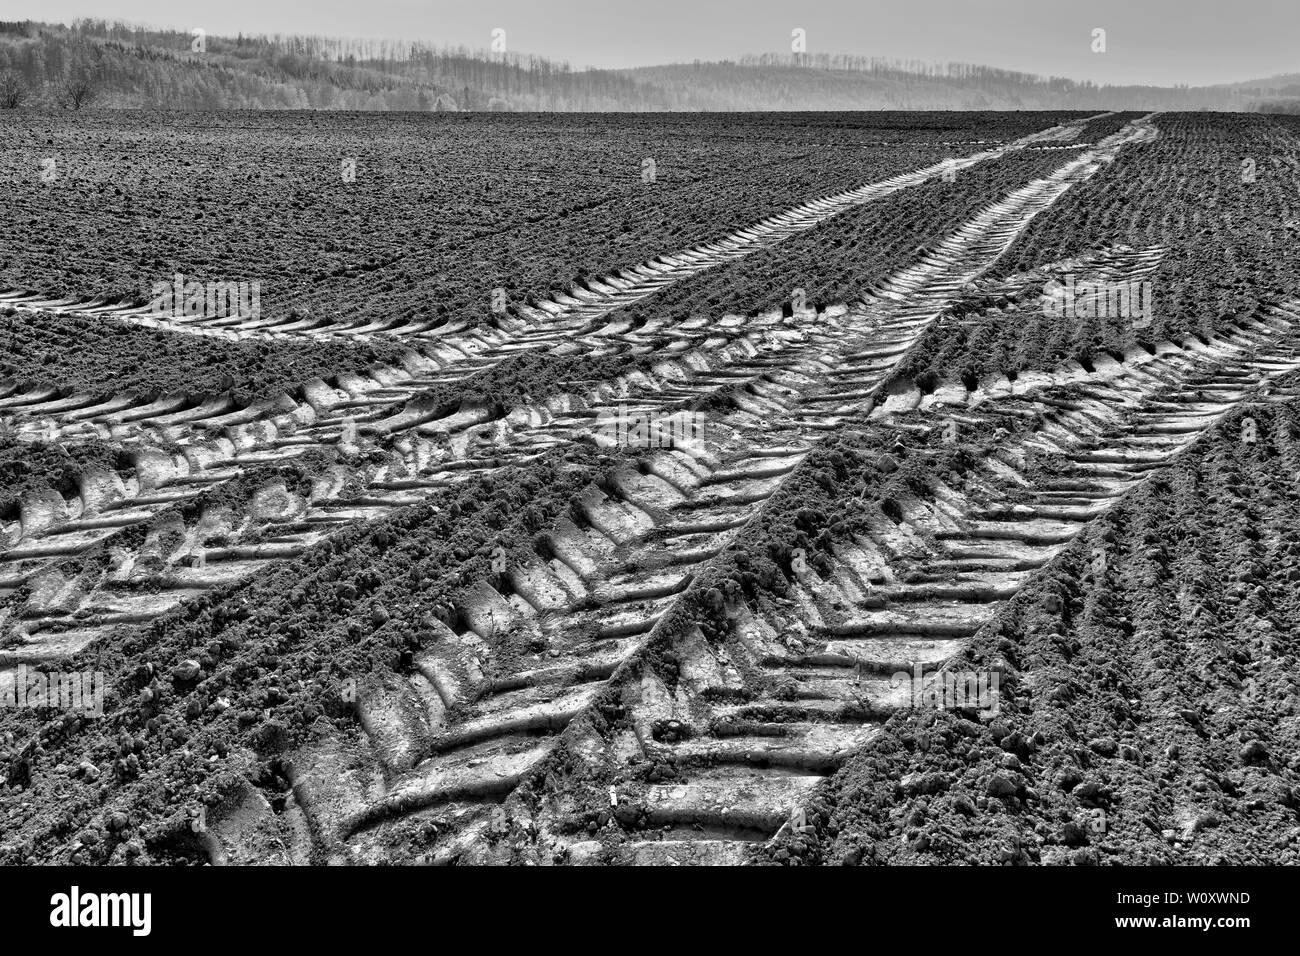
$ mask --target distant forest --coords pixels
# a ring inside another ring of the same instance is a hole
[[[967,64],[937,64],[862,57],[800,54],[743,56],[733,61],[674,64],[625,70],[582,69],[536,56],[441,47],[413,41],[346,40],[307,36],[201,36],[98,20],[79,20],[70,26],[23,21],[0,21],[0,107],[403,110],[410,111],[563,111],[967,109],[1093,109],[1242,110],[1300,112],[1300,75],[1215,87],[1104,86]]]

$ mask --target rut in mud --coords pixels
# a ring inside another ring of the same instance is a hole
[[[25,584],[35,592],[25,605],[30,659],[52,659],[85,646],[105,627],[149,620],[185,598],[251,574],[261,562],[292,557],[321,538],[329,526],[374,517],[417,500],[419,489],[437,487],[482,467],[504,467],[590,428],[592,413],[640,400],[628,390],[630,382],[648,393],[642,412],[662,411],[666,382],[684,377],[689,386],[671,400],[699,399],[701,390],[726,385],[733,394],[751,372],[697,376],[688,351],[650,375],[627,379],[585,396],[559,395],[544,407],[520,407],[503,416],[482,405],[450,413],[418,401],[422,390],[462,374],[465,356],[444,354],[452,373],[412,353],[406,367],[339,379],[344,392],[316,383],[297,406],[289,400],[232,412],[223,397],[189,409],[179,397],[121,409],[119,400],[99,401],[87,394],[52,400],[45,394],[20,393],[5,400],[6,410],[21,412],[31,427],[59,438],[91,436],[117,440],[146,433],[174,447],[142,446],[129,477],[102,471],[87,476],[73,502],[49,492],[26,499],[11,539],[15,545],[0,558],[13,570],[0,584],[13,592]],[[258,490],[257,517],[278,522],[271,540],[244,547],[239,536],[263,530],[257,523],[217,508],[201,510],[189,523],[170,519],[134,548],[118,548],[99,582],[69,577],[48,565],[111,539],[118,528],[131,527],[254,466],[272,465],[364,435],[403,435],[380,465],[359,471],[334,464],[312,480],[310,493],[297,494],[276,481]],[[1055,176],[1017,191],[877,294],[887,298],[909,295],[944,269],[952,270],[977,233],[992,226],[984,242],[1000,243],[1014,232],[1009,215],[1031,216],[1095,166],[1091,153],[1067,163]],[[527,348],[558,346],[575,337],[579,348],[608,344],[610,329],[574,337],[572,329],[548,326],[527,336]],[[766,334],[762,317],[741,328],[748,344],[714,350],[703,366],[727,364],[761,335],[779,353],[792,344]],[[688,320],[672,332],[671,354],[694,338],[716,347],[728,324],[707,328],[702,320]],[[471,368],[481,368],[509,349],[499,345],[494,351],[471,352]],[[101,581],[112,589],[153,586],[141,593],[98,599]],[[977,273],[973,271],[934,288],[949,292]],[[466,459],[469,438],[482,439],[477,455]],[[627,335],[637,347],[650,329]],[[459,448],[450,437],[466,431]],[[360,482],[359,493],[340,493]],[[1111,153],[1130,137],[1117,137]],[[39,631],[53,631],[43,643]]]
[[[641,646],[691,582],[696,567],[723,548],[732,530],[746,526],[816,439],[853,418],[927,326],[961,288],[994,261],[1030,219],[1094,166],[1087,156],[994,205],[920,262],[874,292],[870,301],[823,328],[813,360],[788,368],[784,379],[771,374],[743,412],[760,426],[727,442],[709,444],[722,473],[701,469],[697,458],[678,452],[661,453],[622,477],[615,500],[600,495],[583,502],[582,524],[556,530],[536,567],[513,577],[506,593],[481,585],[474,605],[460,609],[467,631],[447,634],[416,662],[414,677],[360,692],[359,705],[369,743],[330,744],[301,753],[293,762],[294,794],[308,822],[294,831],[313,838],[295,851],[362,859],[381,857],[395,843],[389,830],[418,825],[406,817],[413,811],[434,814],[443,837],[433,857],[454,858],[491,826],[493,799],[511,790],[554,749],[555,733],[592,704],[610,676]],[[465,712],[461,688],[475,683],[463,661],[476,662],[506,635],[525,633],[540,648],[569,633],[589,637],[595,631],[584,658],[559,654],[560,663],[477,689],[464,724],[446,715]],[[580,613],[595,598],[600,626]],[[683,515],[663,525],[656,515]]]
[[[150,621],[161,635],[180,609],[214,603],[214,630],[241,583],[318,552],[362,525],[382,528],[438,495],[590,452],[601,469],[527,542],[459,583],[454,603],[421,620],[422,633],[395,667],[373,668],[345,692],[358,720],[322,723],[271,771],[228,779],[198,838],[211,862],[568,862],[729,863],[785,852],[835,771],[924,695],[979,631],[1112,508],[1229,415],[1299,368],[1295,302],[1264,311],[1209,338],[1184,337],[1068,361],[1047,349],[1006,374],[951,377],[944,330],[1011,325],[1045,280],[1066,271],[1102,281],[1140,281],[1159,265],[1164,249],[1115,247],[994,284],[981,279],[1035,218],[1131,144],[1155,137],[1147,116],[995,203],[859,299],[817,312],[625,324],[609,313],[711,267],[771,246],[845,209],[942,173],[938,166],[796,208],[711,245],[660,259],[504,316],[498,329],[400,324],[162,320],[167,327],[227,338],[399,338],[413,347],[401,365],[310,383],[292,397],[238,408],[227,398],[64,396],[7,384],[0,415],[22,439],[119,443],[131,452],[130,468],[104,464],[85,474],[76,493],[25,496],[0,559],[0,620],[16,637],[0,648],[0,690],[19,664],[58,663]],[[860,496],[831,495],[830,515],[811,514],[799,494],[818,483],[840,435],[862,436],[880,474],[925,472],[925,483],[863,481]],[[781,576],[747,592],[728,576],[773,554],[766,528],[809,527],[809,551],[780,549]],[[11,294],[0,304],[155,323],[139,309]],[[628,452],[618,429],[627,420],[699,423],[663,446]],[[1068,149],[1078,123],[962,160],[969,165],[1011,148]],[[530,393],[527,368],[569,360],[602,369],[576,382],[554,373]],[[978,435],[982,459],[949,471],[950,447]],[[1004,303],[972,318],[969,301]],[[500,394],[469,396],[505,379]]]
[[[822,779],[874,738],[890,715],[923,706],[939,689],[945,666],[1012,596],[1101,514],[1242,403],[1266,396],[1269,383],[1299,368],[1294,308],[1210,344],[1192,340],[1093,374],[1073,369],[1076,386],[1049,386],[967,411],[966,427],[1042,415],[1045,427],[1020,443],[1002,447],[958,488],[934,479],[926,497],[901,497],[894,515],[869,505],[866,532],[836,544],[830,572],[795,568],[793,594],[757,615],[742,600],[726,602],[722,634],[711,620],[682,624],[668,637],[674,687],[654,665],[628,675],[615,703],[621,714],[611,733],[596,733],[605,720],[583,724],[566,743],[563,776],[537,811],[527,795],[506,809],[519,828],[501,825],[505,857],[656,863],[735,863],[776,832],[803,826],[796,811],[809,802]],[[997,702],[993,700],[972,698],[963,707],[986,710]],[[928,424],[938,433],[955,419],[946,414]]]
[[[395,365],[372,367],[368,372],[306,382],[292,392],[250,403],[237,402],[231,393],[201,397],[186,394],[148,395],[108,394],[79,385],[71,392],[48,385],[24,386],[18,378],[0,384],[0,408],[18,437],[57,443],[92,438],[122,443],[131,463],[125,474],[86,476],[79,494],[63,494],[68,500],[62,505],[49,493],[29,504],[31,531],[10,532],[11,542],[20,532],[24,539],[65,515],[83,519],[99,498],[132,498],[141,483],[187,484],[192,492],[211,489],[249,467],[274,465],[314,449],[332,449],[345,441],[348,424],[359,425],[360,448],[368,449],[372,423],[403,409],[411,415],[442,416],[425,390],[469,382],[521,353],[546,349],[558,355],[599,354],[621,349],[640,355],[648,349],[679,350],[701,343],[713,346],[738,334],[736,316],[727,316],[711,324],[701,317],[653,320],[623,327],[618,320],[605,320],[608,304],[581,308],[578,317],[560,321],[543,310],[525,308],[526,318],[503,320],[504,329],[440,330],[438,335]],[[1023,140],[987,156],[1025,147]],[[959,162],[971,166],[986,153]],[[131,511],[119,502],[115,507],[125,515]],[[429,408],[411,409],[411,404],[424,402]],[[772,316],[760,316],[754,323],[772,321]],[[934,172],[922,170],[921,182]]]
[[[519,317],[531,321],[584,323],[639,300],[692,275],[774,245],[845,210],[944,175],[950,175],[1013,151],[1074,139],[1088,121],[1083,119],[1024,136],[1009,143],[805,203],[731,233],[719,240],[661,256],[610,275],[588,280],[570,293],[544,297],[516,307]],[[289,337],[365,339],[376,336],[394,336],[413,343],[442,344],[451,330],[434,321],[377,320],[359,324],[299,317],[190,317],[154,314],[150,306],[133,306],[99,300],[58,299],[20,290],[0,292],[0,305],[28,311],[115,317],[150,327],[237,340],[252,337],[282,338]]]

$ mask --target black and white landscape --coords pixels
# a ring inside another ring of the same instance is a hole
[[[511,3],[437,11],[374,0],[355,11],[269,3],[122,3],[111,17],[18,2],[0,31],[0,866],[415,864],[672,865],[1288,865],[1300,863],[1300,10],[1274,3],[1045,3],[1009,22],[1009,4],[751,4]]]

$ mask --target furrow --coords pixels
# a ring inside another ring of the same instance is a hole
[[[609,740],[593,736],[570,747],[597,766],[615,756],[675,768],[672,784],[648,784],[630,776],[615,786],[609,813],[632,838],[611,843],[589,838],[590,818],[552,807],[542,811],[540,846],[554,858],[577,862],[651,862],[732,863],[745,859],[743,850],[801,823],[798,812],[816,784],[875,736],[884,720],[900,709],[935,705],[996,709],[996,691],[985,676],[948,673],[944,666],[996,611],[1098,516],[1241,405],[1295,392],[1275,389],[1278,379],[1300,370],[1300,330],[1290,319],[1295,307],[1283,307],[1242,328],[1236,350],[1189,347],[1168,369],[1172,383],[1145,376],[1141,364],[1101,373],[1116,387],[1108,397],[1096,399],[1087,427],[1053,401],[1076,387],[1047,384],[1038,393],[991,400],[977,413],[995,422],[1002,408],[1032,405],[1056,432],[1052,448],[1041,447],[1035,435],[1007,446],[960,489],[933,479],[929,498],[903,501],[901,519],[877,511],[867,533],[838,544],[832,573],[798,572],[790,605],[758,615],[742,602],[726,608],[732,631],[726,642],[709,641],[697,627],[673,640],[678,685],[670,689],[651,667],[626,682],[622,704],[630,713],[630,728]],[[1056,465],[1048,472],[1030,470],[1031,459]]]
[[[517,333],[533,330],[535,323],[579,327],[700,272],[769,247],[810,228],[847,209],[1016,150],[1054,140],[1087,121],[1079,120],[964,157],[950,160],[802,204],[735,231],[718,240],[661,256],[588,282],[570,294],[557,294],[518,309],[527,321],[512,330]],[[0,305],[26,311],[107,316],[153,328],[232,339],[300,337],[364,339],[380,335],[395,336],[417,343],[460,345],[472,332],[449,330],[433,322],[351,322],[292,317],[260,318],[187,316],[155,313],[150,306],[132,306],[95,299],[58,298],[17,290],[0,293]]]
[[[295,760],[295,795],[309,817],[317,855],[340,860],[383,860],[401,827],[434,821],[443,837],[422,859],[444,863],[481,848],[481,835],[498,817],[500,802],[544,762],[573,717],[593,705],[611,675],[627,666],[700,567],[761,512],[763,504],[824,432],[851,412],[836,407],[829,416],[817,399],[836,389],[866,396],[851,411],[866,409],[895,365],[961,287],[991,265],[1029,220],[1096,167],[1098,156],[1090,152],[996,204],[826,328],[813,332],[813,345],[775,381],[786,388],[762,414],[743,409],[728,416],[703,453],[660,452],[621,476],[615,496],[593,491],[579,503],[581,519],[555,528],[533,567],[513,570],[506,588],[481,582],[458,613],[460,624],[429,642],[412,675],[393,675],[360,693],[361,738],[310,747]],[[655,792],[645,815],[667,827],[726,829],[737,821],[745,833],[768,835],[845,749],[841,728],[809,721],[808,737],[754,740],[739,732],[727,744],[735,764],[783,767],[781,807],[765,804],[768,783],[755,790],[728,771],[686,790],[689,812],[679,810],[674,792]],[[537,667],[505,679],[490,676],[494,646],[511,639],[539,652]],[[702,685],[724,694],[734,676],[720,661],[714,666],[698,654]],[[1112,143],[1113,150],[1141,133],[1140,123]],[[665,728],[653,718],[646,739]]]

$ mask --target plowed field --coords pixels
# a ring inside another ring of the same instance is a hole
[[[0,155],[6,219],[0,257],[0,700],[0,863],[897,864],[1297,863],[1300,850],[1300,554],[1296,478],[1300,471],[1300,139],[1293,124],[1236,114],[840,114],[637,118],[265,116],[179,121],[158,154],[156,118],[105,112],[83,122],[37,111],[0,122],[15,147]],[[260,307],[234,313],[158,305],[156,285],[257,282]],[[103,706],[92,713],[32,695],[57,674],[100,676]],[[1118,312],[1075,289],[1125,290]]]

